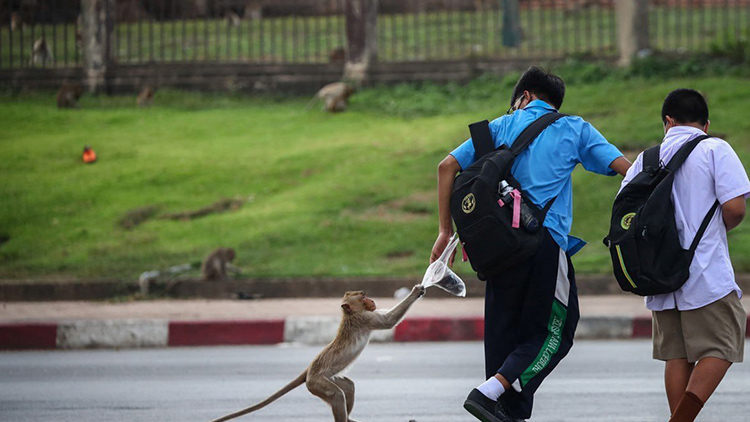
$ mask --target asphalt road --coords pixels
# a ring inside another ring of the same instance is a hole
[[[112,422],[137,421],[206,421],[258,402],[296,376],[319,350],[319,346],[274,346],[183,348],[114,351],[107,350],[0,353],[0,420],[5,422],[38,421]],[[352,417],[371,422],[474,421],[461,407],[467,391],[483,380],[481,343],[387,343],[369,345],[348,375],[357,382],[357,400]],[[580,341],[538,391],[533,422],[667,421],[668,413],[662,379],[663,364],[650,360],[650,341]],[[734,366],[718,391],[705,407],[699,421],[745,421],[750,413],[750,364]],[[295,421],[332,422],[331,410],[301,387],[266,408],[237,420],[277,422]]]

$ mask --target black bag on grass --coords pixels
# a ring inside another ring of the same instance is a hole
[[[704,219],[689,249],[683,249],[680,243],[675,216],[675,210],[671,197],[675,174],[697,145],[711,136],[703,135],[682,146],[666,166],[660,163],[660,145],[644,150],[643,161],[643,170],[638,174],[620,191],[614,202],[609,234],[603,241],[610,251],[615,277],[621,289],[642,296],[675,292],[689,279],[689,268],[698,245],[719,204],[715,202]]]
[[[504,145],[496,151],[487,120],[469,125],[477,161],[459,174],[455,180],[450,202],[451,213],[464,249],[473,268],[482,281],[532,257],[537,251],[544,232],[541,228],[545,216],[554,199],[541,209],[531,202],[522,191],[520,185],[512,176],[510,171],[516,157],[551,124],[566,115],[554,112],[543,115],[527,127],[512,144],[510,148]],[[509,186],[502,194],[501,181],[507,181]],[[516,223],[514,228],[514,207],[520,204],[516,212]]]

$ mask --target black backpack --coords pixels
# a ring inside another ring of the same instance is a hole
[[[689,279],[689,268],[698,245],[719,204],[715,202],[704,219],[689,249],[683,249],[680,243],[675,216],[675,210],[671,197],[675,174],[697,145],[711,136],[702,135],[682,146],[666,166],[660,163],[660,145],[655,146],[643,151],[643,170],[638,174],[620,191],[614,202],[609,234],[604,240],[605,245],[609,248],[613,264],[615,277],[622,290],[643,296],[675,292]]]
[[[456,176],[450,202],[451,214],[466,254],[479,279],[484,280],[531,258],[537,251],[543,235],[542,223],[554,199],[541,209],[531,202],[522,191],[520,185],[510,173],[514,160],[545,128],[566,115],[554,112],[542,116],[528,126],[508,148],[505,144],[495,151],[488,120],[469,125],[475,152],[476,162]],[[519,192],[513,194],[514,201],[508,201],[508,195],[502,196],[499,191],[499,183],[504,180]],[[520,203],[522,207],[516,207],[522,221],[514,227],[514,206]]]

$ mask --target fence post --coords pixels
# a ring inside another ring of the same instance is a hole
[[[518,0],[503,0],[503,18],[502,41],[503,45],[507,47],[518,47],[521,42],[521,29],[520,24],[521,20]]]
[[[634,57],[641,51],[648,49],[649,43],[648,4],[648,0],[615,0],[616,8],[618,35],[618,45],[620,54],[619,63],[622,66],[627,66],[631,64]]]
[[[366,80],[370,65],[377,58],[377,24],[378,0],[345,0],[346,34],[347,38],[346,59],[344,71],[344,79],[359,84]]]
[[[114,25],[111,16],[115,9],[115,0],[81,0],[83,65],[84,75],[84,85],[89,93],[99,93],[104,90],[106,81],[105,76],[110,59],[110,50]]]

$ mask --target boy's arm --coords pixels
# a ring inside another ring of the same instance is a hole
[[[745,217],[746,207],[746,201],[744,195],[742,195],[725,202],[721,207],[723,220],[725,224],[727,232],[728,232],[739,225]]]
[[[439,233],[432,250],[430,258],[431,263],[438,259],[447,245],[454,232],[450,209],[450,197],[453,190],[453,185],[456,174],[460,171],[461,167],[455,157],[449,155],[438,165],[438,201]],[[453,262],[453,255],[450,261],[451,266]]]
[[[727,231],[733,230],[744,218],[746,206],[745,198],[750,196],[750,181],[743,165],[736,153],[726,141],[721,140],[710,147],[702,143],[698,146],[708,151],[712,159],[711,168],[713,173],[716,198],[721,203],[723,220]]]
[[[613,161],[612,162],[609,167],[615,171],[619,174],[624,177],[627,173],[628,169],[631,167],[632,163],[624,156],[620,156]]]

